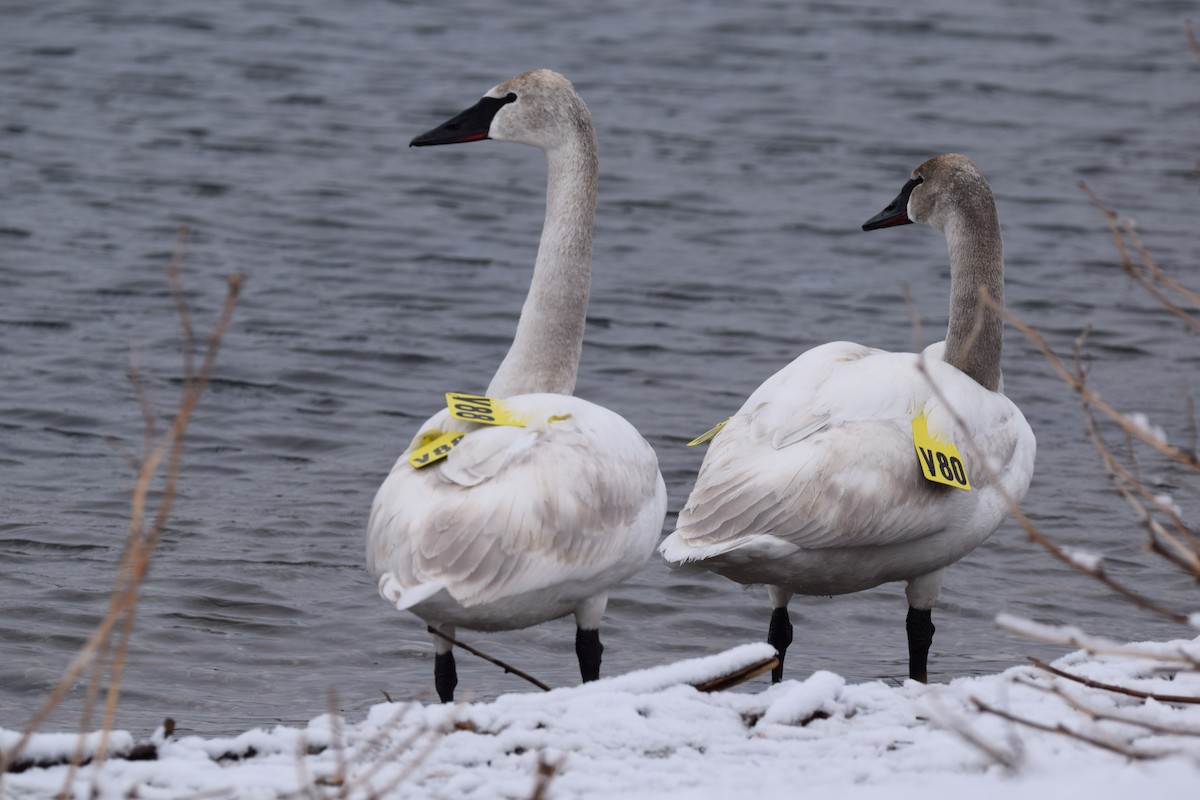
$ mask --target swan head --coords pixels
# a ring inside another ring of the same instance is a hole
[[[519,142],[551,150],[573,139],[577,133],[591,128],[590,116],[586,106],[567,79],[557,72],[541,69],[520,74],[488,90],[479,102],[437,127],[413,139],[409,146],[424,146],[459,143],[491,139]]]
[[[916,168],[898,196],[882,211],[863,224],[863,230],[873,230],[912,223],[923,223],[943,232],[959,216],[972,213],[976,209],[994,214],[994,199],[986,179],[970,159],[960,154],[950,153],[931,158]]]

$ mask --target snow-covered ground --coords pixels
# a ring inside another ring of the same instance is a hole
[[[234,738],[171,737],[161,730],[141,748],[156,757],[143,761],[116,757],[68,773],[67,765],[35,766],[3,776],[3,798],[54,797],[70,779],[75,797],[124,798],[431,797],[448,798],[774,798],[836,793],[838,800],[862,798],[1086,798],[1195,797],[1200,786],[1200,704],[1128,695],[1059,677],[1034,666],[1012,668],[999,675],[958,679],[948,684],[891,686],[880,682],[851,685],[834,673],[818,672],[803,680],[787,680],[760,692],[698,692],[692,685],[773,655],[766,644],[748,644],[720,654],[543,693],[510,694],[488,702],[451,705],[379,704],[360,720],[321,716],[302,728],[254,729]],[[1053,664],[1072,676],[1162,697],[1200,697],[1199,640],[1100,647],[1104,655],[1078,651]],[[26,763],[62,760],[78,745],[75,735],[37,734],[22,751]],[[110,738],[110,752],[126,754],[140,743],[119,731]],[[19,734],[0,730],[0,747],[10,748]]]

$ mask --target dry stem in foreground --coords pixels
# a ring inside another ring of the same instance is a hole
[[[1080,403],[1085,431],[1116,494],[1130,506],[1145,537],[1145,549],[1159,557],[1159,563],[1193,581],[1200,581],[1200,538],[1173,500],[1150,485],[1139,467],[1136,453],[1139,446],[1183,471],[1182,484],[1193,493],[1200,491],[1200,459],[1197,450],[1194,404],[1188,396],[1185,405],[1191,441],[1187,446],[1170,441],[1162,431],[1149,425],[1142,415],[1127,414],[1103,399],[1088,384],[1089,364],[1085,354],[1086,331],[1075,340],[1069,361],[1058,356],[1037,329],[981,291],[985,304],[1028,338]],[[1139,760],[1173,754],[1172,738],[1196,737],[1200,731],[1167,729],[1139,719],[1138,713],[1148,702],[1184,706],[1200,704],[1199,695],[1152,693],[1116,683],[1101,682],[1031,659],[1034,665],[1059,680],[1125,699],[1111,712],[1101,712],[1071,694],[1058,682],[1045,689],[1097,724],[1109,723],[1102,739],[1058,723],[1026,718],[972,697],[976,709],[1024,727],[1063,735]],[[1081,188],[1103,215],[1111,233],[1122,268],[1169,315],[1180,323],[1184,335],[1200,333],[1200,295],[1162,269],[1146,248],[1131,221],[1120,216],[1083,183]],[[1156,674],[1173,680],[1178,674],[1200,671],[1200,655],[1190,643],[1171,646],[1124,644],[1089,635],[1071,626],[1046,626],[1002,615],[996,622],[1003,628],[1023,636],[1122,659],[1146,659]],[[1033,523],[1011,498],[1006,498],[1012,513],[1032,541],[1075,570],[1098,581],[1135,606],[1193,630],[1200,626],[1200,613],[1171,607],[1152,596],[1161,572],[1139,578],[1136,585],[1108,575],[1101,555],[1078,552],[1059,545]],[[1168,743],[1152,751],[1136,747],[1134,735],[1113,733],[1147,728]],[[1011,769],[1014,760],[996,757],[1009,752],[964,738]],[[1189,23],[1189,41],[1200,60],[1200,48]],[[1121,440],[1118,448],[1109,441],[1113,430]],[[985,460],[975,459],[994,480]]]
[[[135,362],[131,365],[129,375],[142,410],[146,430],[131,500],[130,527],[105,615],[66,670],[59,683],[28,724],[19,740],[0,756],[0,783],[5,772],[17,762],[31,738],[85,672],[89,675],[79,742],[62,794],[67,795],[76,769],[87,757],[102,763],[108,749],[108,738],[115,715],[126,651],[132,632],[139,590],[148,572],[155,548],[164,532],[177,490],[186,431],[196,408],[206,388],[244,282],[242,274],[231,275],[222,310],[208,338],[199,370],[195,369],[193,353],[197,345],[182,287],[180,262],[186,235],[183,231],[167,273],[178,310],[183,336],[183,385],[176,413],[166,430],[157,434],[157,415],[142,386]],[[105,693],[100,742],[92,754],[85,756],[83,733],[92,728],[92,718],[101,693]],[[152,490],[159,479],[163,483],[157,494],[157,507],[151,499]]]

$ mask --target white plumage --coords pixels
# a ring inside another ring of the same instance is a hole
[[[918,354],[891,353],[846,342],[833,342],[804,353],[761,385],[714,439],[675,531],[660,548],[668,562],[698,562],[740,582],[780,585],[810,595],[844,594],[934,571],[960,558],[984,540],[1008,511],[995,483],[967,457],[972,490],[967,492],[925,480],[918,466],[911,424],[914,417],[924,413],[931,429],[956,442],[971,441],[999,465],[999,484],[1011,495],[1022,495],[1033,468],[1033,436],[1017,406],[999,393],[983,392],[973,380],[944,362],[928,359],[925,366],[952,408],[966,410],[964,430],[917,369]]]
[[[488,386],[487,396],[501,398],[525,427],[483,425],[454,420],[447,409],[426,420],[377,493],[367,530],[367,565],[385,599],[452,638],[457,626],[486,631],[518,629],[573,613],[577,621],[576,651],[584,681],[598,677],[602,651],[598,631],[610,588],[640,570],[653,552],[666,513],[666,492],[654,452],[632,425],[614,412],[572,396],[581,351],[589,287],[598,170],[594,134],[588,110],[568,80],[555,72],[541,70],[522,74],[491,89],[476,105],[412,142],[415,146],[501,139],[539,146],[546,153],[548,168],[547,211],[531,284],[511,348]],[[417,470],[407,456],[434,434],[466,432],[446,457]],[[435,634],[435,683],[441,700],[451,701],[457,678],[451,645]],[[462,387],[430,387],[432,392]]]
[[[420,431],[469,430],[465,438],[442,460],[419,470],[408,464],[407,455],[421,440],[420,432],[377,493],[368,528],[368,562],[384,599],[425,619],[486,631],[518,629],[574,612],[579,604],[638,571],[653,551],[665,513],[664,494],[654,452],[630,424],[614,412],[580,398],[555,394],[528,394],[505,399],[509,408],[529,421],[526,427],[487,426],[453,420],[445,409],[422,425]]]
[[[895,580],[908,581],[910,676],[925,681],[927,652],[934,631],[929,612],[938,596],[944,568],[969,553],[995,531],[1010,509],[1004,496],[1020,501],[1029,486],[1034,466],[1036,439],[1019,409],[1003,395],[999,363],[1002,329],[995,313],[979,303],[979,286],[1003,300],[1003,259],[993,199],[982,175],[966,157],[950,154],[922,164],[896,201],[864,227],[870,229],[920,221],[946,232],[952,263],[951,314],[947,340],[928,347],[922,354],[891,353],[847,342],[833,342],[809,350],[764,382],[712,440],[692,491],[660,553],[669,563],[699,565],[743,584],[766,584],[774,610],[768,638],[782,657],[793,635],[786,607],[793,594],[832,595],[856,592]],[[957,445],[964,458],[971,487],[969,491],[925,480],[914,444],[913,419],[924,416],[930,433]]]

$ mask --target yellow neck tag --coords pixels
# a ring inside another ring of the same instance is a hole
[[[731,418],[729,418],[719,423],[698,437],[687,443],[688,447],[696,446],[707,442],[713,438],[724,428]]]
[[[464,437],[466,433],[455,431],[445,432],[434,430],[423,433],[421,444],[410,453],[408,460],[413,467],[418,469],[429,465],[446,457],[449,453]]]
[[[493,425],[525,427],[526,421],[512,412],[504,401],[496,398],[460,393],[448,392],[446,398],[451,417],[462,421]]]
[[[953,443],[929,434],[926,417],[922,414],[912,420],[913,441],[923,475],[929,481],[943,484],[968,491],[971,489],[964,461]]]

